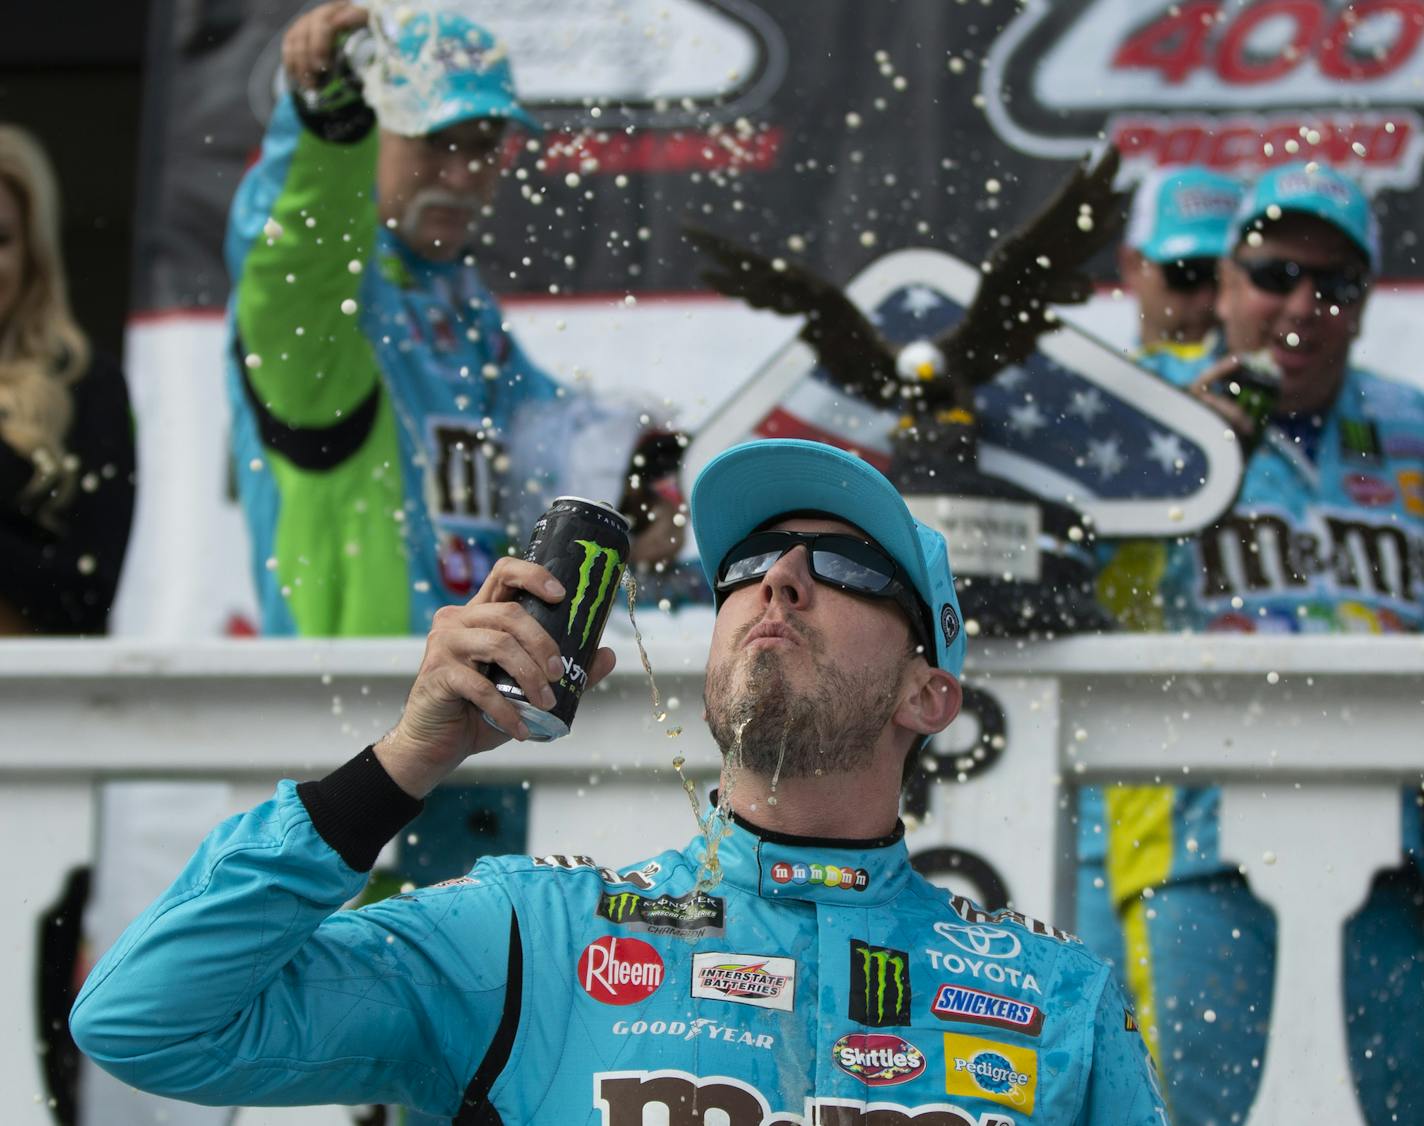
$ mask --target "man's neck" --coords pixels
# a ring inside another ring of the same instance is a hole
[[[1206,354],[1208,346],[1207,341],[1160,338],[1149,341],[1144,337],[1145,342],[1141,349],[1143,355],[1151,355],[1161,353],[1167,353],[1185,359],[1198,359]]]
[[[1346,376],[1346,370],[1342,369],[1332,382],[1326,388],[1319,390],[1311,387],[1306,393],[1293,396],[1286,393],[1282,394],[1275,408],[1275,413],[1280,414],[1309,415],[1326,415],[1331,409],[1343,388]]]
[[[827,839],[868,840],[888,836],[893,832],[898,818],[899,780],[882,770],[832,776],[780,779],[774,789],[769,778],[746,770],[731,774],[724,765],[720,787],[734,813],[762,829],[790,835]]]
[[[447,270],[464,263],[464,259],[473,254],[473,245],[462,247],[454,253],[429,246],[420,247],[407,240],[399,228],[387,228],[390,237],[412,269],[423,267],[436,272]]]

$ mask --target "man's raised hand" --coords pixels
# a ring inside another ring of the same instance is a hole
[[[367,25],[371,14],[368,9],[345,0],[331,0],[305,13],[293,22],[282,39],[282,64],[289,84],[297,91],[310,91],[319,88],[331,72],[336,41],[340,34]]]

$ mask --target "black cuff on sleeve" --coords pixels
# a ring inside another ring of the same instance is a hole
[[[310,106],[299,92],[294,91],[292,95],[297,113],[306,128],[323,140],[341,144],[353,144],[365,138],[376,124],[375,112],[358,96],[349,97],[336,105],[320,105],[316,107]]]
[[[424,803],[408,795],[392,780],[375,755],[372,746],[320,780],[300,783],[296,791],[319,834],[354,871],[370,871],[383,846],[423,809]]]

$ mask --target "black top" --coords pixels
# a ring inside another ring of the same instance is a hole
[[[105,634],[130,531],[134,502],[135,453],[133,424],[123,371],[112,360],[96,354],[83,378],[71,386],[74,414],[64,445],[79,460],[78,483],[71,504],[60,513],[58,531],[39,523],[20,497],[35,471],[32,463],[0,439],[0,599],[27,620],[41,634]]]

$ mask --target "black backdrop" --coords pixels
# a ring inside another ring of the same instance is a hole
[[[1386,224],[1387,274],[1413,277],[1420,130],[1413,103],[1424,97],[1424,5],[1410,0],[1375,0],[1357,42],[1340,36],[1353,11],[1337,0],[1143,1],[1124,25],[1121,5],[1108,0],[678,0],[648,7],[679,21],[699,7],[754,45],[755,64],[726,80],[719,94],[659,105],[620,95],[596,77],[610,50],[657,72],[656,44],[559,39],[560,22],[587,8],[560,0],[518,0],[523,30],[512,35],[516,73],[550,132],[542,160],[526,152],[502,191],[495,244],[481,252],[489,282],[503,293],[680,292],[698,288],[696,259],[677,234],[688,216],[785,253],[788,235],[799,235],[790,252],[842,280],[888,250],[927,244],[976,260],[1000,227],[1026,215],[1080,154],[1106,135],[1129,141],[1145,163],[1194,155],[1246,173],[1263,162],[1316,154],[1344,160],[1376,188]],[[157,0],[149,69],[137,308],[217,307],[226,296],[219,241],[227,204],[270,108],[280,32],[298,6],[285,0]],[[550,92],[547,76],[591,75],[578,96]],[[499,31],[511,5],[468,0]],[[1085,29],[1101,50],[1063,58]],[[530,12],[544,20],[547,34],[529,36]],[[1262,157],[1262,139],[1275,139],[1271,156]]]

